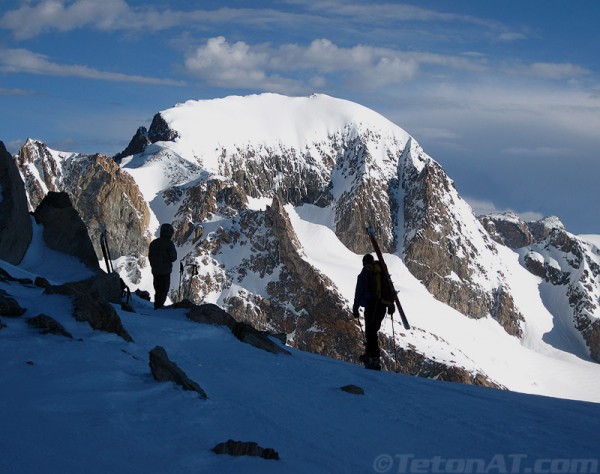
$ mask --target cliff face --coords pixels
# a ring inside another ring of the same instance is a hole
[[[87,227],[97,255],[101,258],[100,237],[103,231],[107,234],[112,258],[129,255],[142,256],[146,254],[150,238],[148,228],[150,221],[150,210],[137,185],[130,175],[122,171],[114,160],[103,155],[81,155],[55,152],[39,141],[29,140],[21,149],[16,161],[26,188],[31,210],[35,209],[49,191],[66,192]]]
[[[27,198],[23,182],[12,158],[5,148],[4,144],[0,141],[0,259],[5,260],[14,265],[20,263],[26,252],[32,238],[32,224],[28,213]]]
[[[406,161],[403,180],[406,194],[404,211],[405,227],[405,262],[411,273],[421,280],[434,296],[469,317],[480,318],[490,315],[500,323],[509,334],[521,337],[523,316],[515,307],[509,283],[504,276],[504,270],[498,258],[495,245],[473,215],[470,209],[458,194],[453,184],[439,165],[431,160],[427,160],[419,168]]]

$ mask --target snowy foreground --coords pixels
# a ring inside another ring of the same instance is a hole
[[[226,328],[199,324],[187,320],[183,310],[153,310],[150,303],[135,298],[136,314],[117,311],[135,342],[129,343],[112,334],[95,331],[71,317],[71,303],[66,296],[43,296],[42,289],[1,282],[0,287],[18,299],[29,310],[21,318],[1,318],[6,327],[0,330],[0,406],[0,473],[272,473],[459,472],[600,472],[597,438],[600,404],[472,387],[368,370],[358,366],[290,349],[292,356],[274,355],[238,341]],[[209,400],[201,400],[196,393],[184,391],[171,383],[158,383],[151,377],[147,353],[158,344],[165,348],[170,358],[207,392]],[[213,454],[212,447],[229,439],[254,442],[279,452],[280,461]],[[27,326],[25,319],[43,312],[55,318],[74,336],[74,340],[54,335],[42,335]],[[61,269],[69,266],[73,278],[73,262],[60,264],[58,256],[44,253],[52,283],[61,283]],[[1,266],[15,277],[32,276],[23,269],[0,262]],[[365,395],[348,394],[339,388],[352,383],[363,388]]]

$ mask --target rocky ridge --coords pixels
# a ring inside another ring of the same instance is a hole
[[[515,215],[510,213],[479,217],[494,240],[519,251],[521,264],[533,274],[544,280],[543,284],[550,288],[550,294],[567,303],[571,311],[567,323],[581,335],[593,360],[600,363],[600,250],[593,245],[568,232],[558,218],[553,216],[545,218],[539,221],[525,222]],[[548,306],[554,304],[548,295]]]
[[[84,155],[56,152],[41,142],[29,139],[21,149],[16,159],[16,163],[25,184],[30,210],[36,209],[47,193],[61,191],[68,194],[75,208],[83,220],[87,228],[98,259],[103,255],[100,246],[100,236],[104,231],[109,239],[111,256],[115,259],[121,256],[128,256],[136,261],[137,265],[145,267],[145,257],[150,239],[148,227],[150,222],[150,210],[134,180],[118,166],[112,158],[102,155]]]

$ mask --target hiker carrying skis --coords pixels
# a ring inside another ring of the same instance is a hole
[[[363,258],[363,268],[358,276],[353,307],[353,314],[355,318],[359,318],[359,308],[364,307],[365,330],[366,346],[365,353],[358,358],[364,363],[367,368],[380,369],[380,350],[378,342],[378,333],[387,310],[388,314],[393,314],[395,309],[394,303],[389,301],[382,300],[382,285],[381,270],[378,263],[371,254],[366,254]]]
[[[170,278],[172,270],[172,264],[177,258],[177,254],[175,246],[172,240],[174,230],[171,224],[162,224],[160,230],[160,237],[154,240],[150,243],[148,256],[152,270],[155,295],[154,308],[158,309],[163,307],[167,297],[170,286]]]

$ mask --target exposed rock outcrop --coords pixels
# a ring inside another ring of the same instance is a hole
[[[145,255],[151,238],[148,229],[150,218],[150,211],[137,185],[131,176],[123,171],[112,158],[98,154],[91,156],[54,152],[41,142],[28,140],[22,148],[16,160],[28,194],[31,209],[35,209],[47,193],[53,191],[63,191],[68,193],[74,208],[78,211],[87,228],[97,255],[102,255],[100,245],[100,235],[106,231],[112,258],[129,255]],[[140,258],[139,265],[145,264]]]
[[[146,128],[142,126],[143,127],[139,127],[136,133],[131,140],[125,149],[121,152],[115,155],[113,158],[118,164],[125,157],[137,154],[144,152],[147,147],[151,142],[148,136],[148,132]]]
[[[19,317],[25,313],[26,309],[21,307],[17,301],[7,293],[4,290],[0,289],[0,316],[13,317]]]
[[[220,443],[213,448],[212,451],[217,454],[227,454],[233,456],[245,456],[258,457],[270,460],[279,460],[280,458],[278,452],[271,448],[263,448],[254,442],[249,442],[235,441],[231,439],[226,442]]]
[[[27,323],[30,327],[38,329],[41,334],[51,334],[63,336],[71,339],[74,337],[64,328],[65,327],[53,318],[45,314],[41,314],[33,318],[28,319]]]
[[[192,380],[173,362],[169,358],[164,348],[160,346],[156,346],[149,352],[149,363],[153,377],[160,382],[167,381],[171,381],[180,386],[185,390],[197,392],[201,399],[207,399],[208,397],[205,391],[197,383]]]
[[[171,129],[168,124],[160,113],[154,114],[154,116],[148,131],[148,138],[151,143],[154,143],[160,141],[174,141],[180,134],[176,131]]]
[[[291,355],[290,352],[284,349],[268,338],[268,334],[257,330],[247,323],[243,322],[239,322],[233,327],[232,332],[240,341],[274,354],[278,354]]]
[[[218,325],[222,325],[227,327],[232,331],[237,322],[233,317],[217,305],[211,304],[195,305],[192,303],[188,302],[186,303],[177,303],[174,307],[190,307],[190,310],[187,314],[188,319],[198,323]]]
[[[486,268],[488,263],[497,260],[497,251],[486,233],[458,195],[453,184],[439,165],[432,161],[425,162],[420,169],[408,162],[404,170],[404,181],[406,189],[404,216],[406,237],[404,250],[405,262],[411,273],[419,279],[436,298],[472,318],[481,318],[490,315],[500,323],[509,334],[520,337],[522,333],[521,324],[523,317],[515,307],[510,292],[510,286],[502,274],[502,268]],[[484,280],[493,290],[486,289],[480,284]]]
[[[88,234],[87,229],[77,212],[72,205],[67,193],[59,192],[50,192],[44,198],[34,213],[35,221],[43,226],[43,238],[47,247],[77,258],[89,268],[96,271],[100,270],[97,256]]]
[[[53,286],[45,291],[50,294],[54,293],[72,296],[74,300],[73,313],[76,320],[88,322],[93,329],[113,333],[121,337],[126,341],[133,342],[132,338],[123,326],[122,321],[110,302],[119,302],[120,296],[120,283],[118,274],[114,273],[109,275],[103,274],[80,282],[68,283],[58,286]]]
[[[27,251],[32,238],[32,223],[28,212],[27,199],[23,183],[18,170],[12,158],[0,140],[0,260],[4,260],[14,265],[19,264]]]
[[[566,300],[572,312],[572,324],[582,334],[593,360],[600,362],[600,250],[565,231],[562,225],[557,225],[546,238],[522,251],[522,263],[530,272],[540,277]],[[569,318],[569,315],[558,315],[556,317]]]
[[[358,386],[351,384],[350,385],[342,386],[340,389],[345,392],[357,395],[363,395],[365,394],[364,389]]]
[[[492,238],[496,242],[514,249],[524,247],[533,244],[535,239],[526,223],[513,213],[506,213],[502,214],[497,214],[480,216],[479,220]]]
[[[175,304],[175,307],[189,308],[187,315],[188,319],[198,323],[207,324],[220,325],[228,327],[231,331],[240,341],[274,354],[281,354],[290,355],[289,351],[285,350],[270,339],[271,334],[266,331],[259,331],[246,322],[238,322],[229,314],[218,306],[213,304],[208,304],[196,305],[188,301]]]

